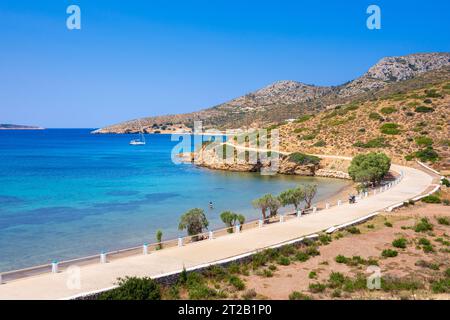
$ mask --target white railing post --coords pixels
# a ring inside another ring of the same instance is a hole
[[[329,209],[330,208],[330,204],[328,202],[327,204],[326,202],[325,209]]]
[[[300,218],[301,216],[301,211],[299,208],[296,213],[297,218]]]
[[[261,219],[259,219],[258,223],[258,227],[261,228],[263,227],[263,220]]]
[[[106,253],[102,251],[100,255],[100,263],[103,264],[107,263],[107,260]]]
[[[367,191],[364,193],[364,197],[368,197],[368,195],[369,195]]]
[[[211,231],[209,231],[209,240],[213,240],[213,232]]]
[[[58,273],[59,271],[58,265],[58,261],[54,260],[51,265],[52,265],[52,273]]]
[[[149,244],[145,243],[143,245],[143,254],[146,255],[148,254],[148,245]]]
[[[4,284],[3,283],[2,274],[0,274],[0,285]]]
[[[240,233],[240,224],[239,223],[235,225],[235,233]]]
[[[314,206],[313,209],[313,213],[316,213],[317,211],[317,207]]]
[[[342,200],[338,200],[337,205],[340,206],[342,205]]]
[[[178,247],[182,247],[183,245],[183,239],[179,237],[178,240]]]
[[[279,222],[282,223],[284,222],[284,215],[281,215],[280,213],[280,217]]]

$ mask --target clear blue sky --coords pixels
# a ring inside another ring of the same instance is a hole
[[[150,0],[146,1],[128,0],[0,0],[0,123],[34,124],[49,127],[99,127],[136,117],[193,111],[215,105],[259,88],[278,80],[295,80],[318,85],[337,85],[361,75],[382,57],[420,52],[450,51],[450,0],[427,1],[405,0],[368,1],[232,0]],[[66,7],[71,4],[80,5],[82,12],[82,28],[79,32],[66,30]],[[366,8],[371,4],[380,5],[382,12],[382,30],[373,31],[366,29]]]

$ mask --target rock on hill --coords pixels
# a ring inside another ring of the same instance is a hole
[[[191,128],[194,120],[202,120],[205,127],[213,127],[219,129],[228,129],[244,127],[259,127],[278,123],[310,113],[315,113],[334,105],[346,103],[357,100],[363,100],[376,97],[379,92],[397,83],[412,79],[424,73],[450,66],[450,53],[424,53],[404,56],[383,58],[362,76],[348,83],[334,87],[321,87],[293,81],[280,81],[261,89],[212,108],[185,114],[152,117],[141,119],[141,123],[147,132],[153,132],[163,125],[174,129],[178,127]],[[139,131],[138,120],[132,120],[98,130],[94,133],[126,133]]]

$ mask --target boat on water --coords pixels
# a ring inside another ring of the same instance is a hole
[[[139,120],[140,131],[139,135],[139,139],[135,139],[131,140],[129,144],[132,145],[136,146],[141,145],[146,145],[146,141],[144,136],[142,126]]]

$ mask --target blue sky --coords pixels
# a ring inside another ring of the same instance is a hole
[[[420,52],[450,51],[450,4],[449,0],[423,1],[408,0],[374,1],[226,0],[151,0],[145,1],[125,0],[1,0],[0,5],[0,123],[34,124],[49,127],[98,127],[138,117],[194,111],[221,103],[279,80],[294,80],[317,85],[337,85],[359,76],[382,57]],[[72,4],[80,5],[82,13],[82,30],[69,31],[66,27],[66,7]],[[380,5],[382,13],[382,29],[373,31],[366,29],[366,8],[371,4]]]

